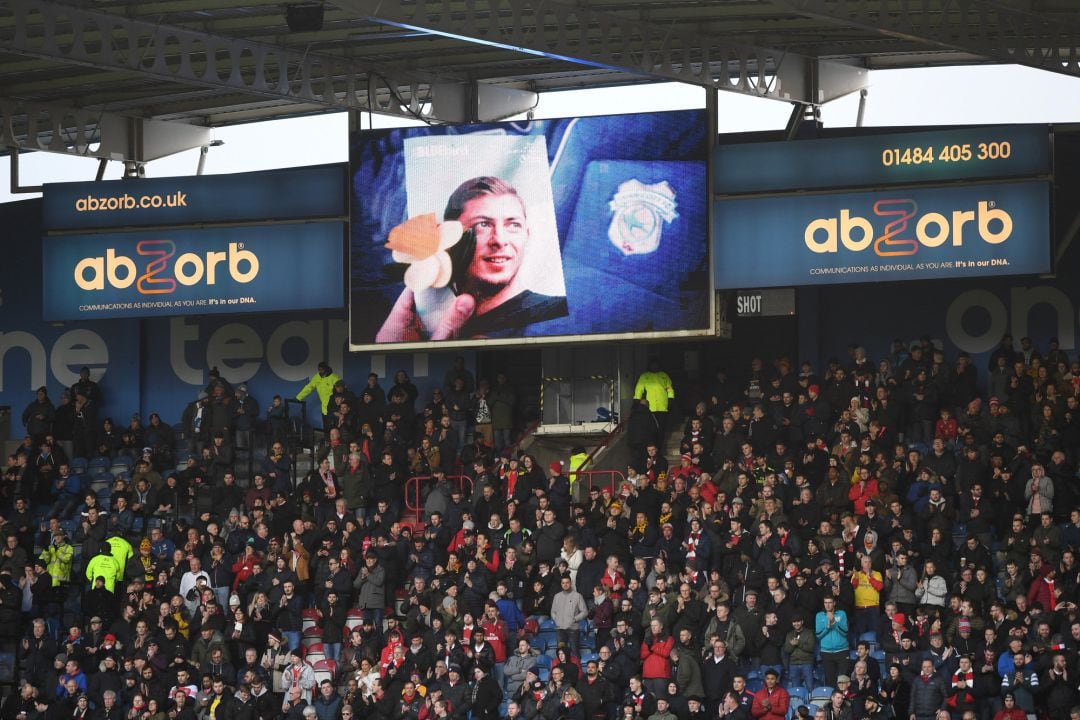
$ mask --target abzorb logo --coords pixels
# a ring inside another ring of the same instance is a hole
[[[1013,218],[993,201],[979,201],[975,210],[954,210],[950,216],[936,212],[918,215],[918,204],[912,199],[882,199],[873,204],[874,215],[887,221],[880,235],[870,219],[855,215],[848,209],[841,210],[839,217],[815,219],[808,224],[804,233],[804,241],[807,248],[816,254],[838,253],[841,245],[851,252],[861,252],[872,246],[875,254],[881,257],[900,257],[916,255],[920,247],[936,248],[949,243],[955,247],[963,247],[967,231],[976,231],[983,242],[992,245],[999,245],[1009,239],[1013,230]]]
[[[90,257],[79,260],[74,269],[74,280],[78,287],[87,291],[104,291],[107,285],[117,289],[127,289],[134,284],[141,295],[160,295],[173,293],[178,285],[193,286],[203,283],[214,287],[225,272],[234,281],[241,284],[249,283],[257,277],[259,270],[259,260],[255,253],[244,248],[244,243],[229,243],[227,251],[209,251],[203,255],[187,252],[176,257],[176,245],[171,239],[138,241],[135,248],[136,254],[147,259],[141,272],[133,258],[117,254],[115,248],[107,248],[104,256]]]

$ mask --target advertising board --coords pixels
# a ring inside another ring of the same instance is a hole
[[[347,214],[345,165],[323,165],[261,172],[113,181],[45,184],[43,195],[44,226],[47,231],[110,229],[155,226],[178,226],[205,223],[237,222],[303,218],[344,218]]]
[[[1050,184],[1042,181],[1031,181],[928,188],[903,188],[857,193],[813,194],[730,199],[718,202],[714,214],[714,276],[717,288],[767,287],[1044,273],[1050,270]]]
[[[703,110],[664,113],[371,131],[354,134],[350,156],[352,173],[350,343],[352,350],[645,337],[703,335],[711,331],[706,182],[707,124]]]
[[[715,148],[712,172],[714,192],[720,195],[834,188],[846,188],[1049,175],[1052,167],[1052,150],[1047,126],[990,126],[862,135],[789,141],[720,144]]]
[[[151,412],[158,412],[167,424],[179,423],[184,408],[207,386],[210,368],[218,368],[223,378],[236,385],[244,383],[259,404],[261,417],[274,394],[293,398],[324,360],[354,388],[362,387],[369,372],[376,372],[385,390],[397,369],[406,371],[425,399],[442,384],[457,355],[464,355],[469,366],[475,363],[471,353],[348,353],[348,332],[344,309],[256,313],[249,315],[198,313],[157,315],[139,320],[127,318],[98,320],[80,317],[75,323],[43,321],[41,289],[43,248],[42,219],[42,200],[0,204],[0,226],[11,228],[7,241],[17,250],[17,262],[0,263],[0,410],[12,409],[11,438],[23,438],[22,412],[43,386],[54,404],[59,404],[62,393],[76,383],[84,366],[101,386],[104,398],[97,415],[99,422],[107,416],[125,427],[133,412],[141,413],[144,423]],[[312,287],[320,283],[325,271],[309,262],[296,268],[291,284]],[[317,414],[317,397],[307,398],[309,418]]]
[[[140,231],[45,237],[43,246],[44,286],[44,318],[50,320],[98,319],[160,315],[232,313],[327,308],[340,308],[343,296],[343,274],[341,267],[343,228],[341,222],[323,222],[193,229]],[[318,282],[304,282],[301,275],[304,267],[328,268]]]
[[[342,308],[344,303],[344,242],[347,211],[345,165],[328,165],[240,174],[46,185],[43,196],[43,225],[48,232],[43,245],[43,307],[46,320],[98,319],[168,315],[295,311]],[[318,283],[304,281],[305,268],[320,268]]]

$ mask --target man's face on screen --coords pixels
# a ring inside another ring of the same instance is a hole
[[[498,287],[507,285],[514,279],[521,265],[524,247],[528,234],[524,206],[519,197],[508,194],[478,196],[465,204],[459,220],[466,229],[474,230],[476,237],[476,248],[468,273],[471,283],[481,286]]]

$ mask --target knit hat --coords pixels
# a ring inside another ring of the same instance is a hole
[[[958,630],[961,632],[966,632],[970,633],[972,629],[971,622],[967,617],[961,616],[959,619]]]
[[[554,473],[561,473],[562,469],[562,465],[560,461],[553,461],[549,466],[550,471]]]
[[[140,550],[148,550],[152,549],[152,544],[148,538],[143,538],[139,546]]]

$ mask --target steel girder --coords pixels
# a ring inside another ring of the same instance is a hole
[[[207,146],[210,142],[210,132],[208,128],[181,123],[161,121],[46,103],[37,103],[0,97],[0,146],[16,150],[40,151],[103,159],[143,163],[193,148]]]
[[[1059,17],[1051,17],[1000,2],[982,0],[775,0],[780,4],[806,16],[952,49],[961,50],[992,59],[1080,77],[1080,23],[1070,23]]]
[[[231,90],[329,107],[414,117],[420,116],[432,99],[432,84],[441,82],[446,87],[454,87],[449,79],[396,70],[391,72],[355,64],[341,58],[159,24],[37,0],[0,0],[0,16],[11,23],[0,29],[0,48],[14,53],[87,66],[132,72],[178,83]]]
[[[675,26],[663,27],[617,14],[552,0],[330,0],[331,4],[375,22],[619,72],[796,103],[820,104],[865,87],[867,71],[856,66],[812,58],[804,55],[725,41]]]

